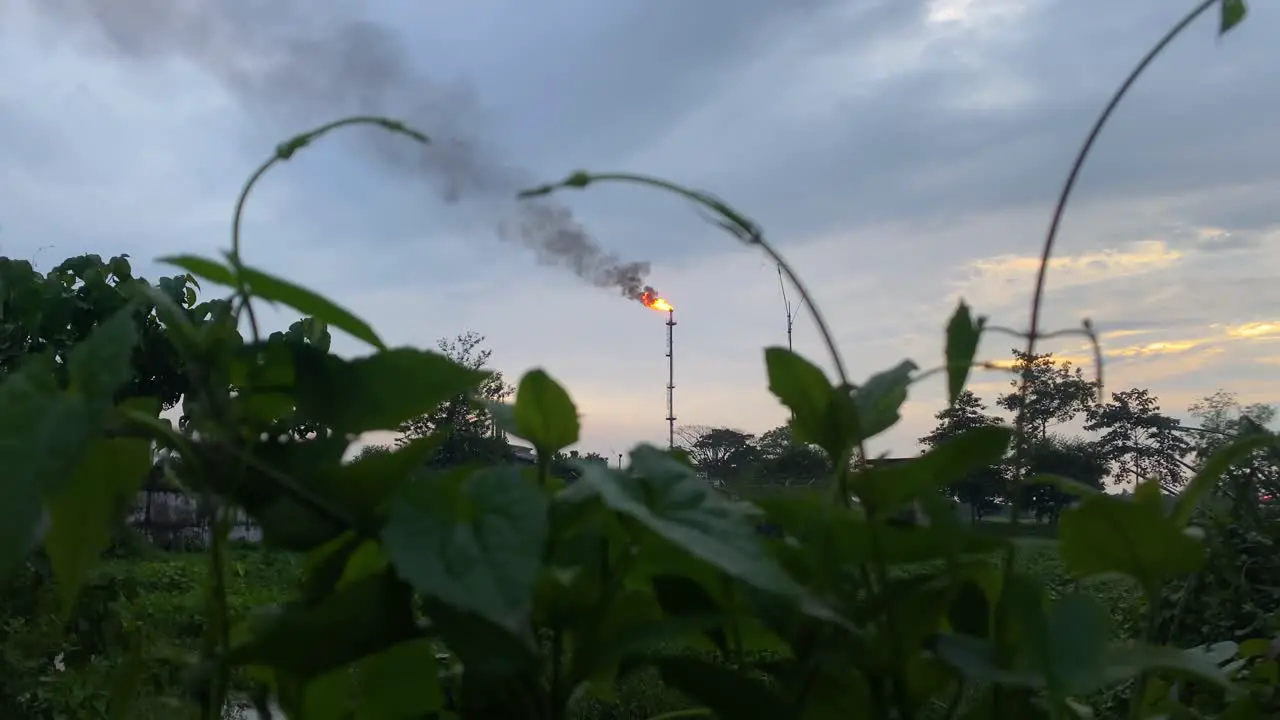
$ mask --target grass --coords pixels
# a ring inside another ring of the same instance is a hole
[[[141,649],[143,687],[138,690],[139,701],[129,716],[142,720],[181,717],[174,690],[181,686],[186,666],[198,652],[204,628],[204,586],[208,559],[204,554],[156,552],[140,559],[109,560],[100,570],[84,597],[66,644],[48,653],[63,652],[67,670],[44,672],[41,687],[50,697],[79,698],[79,705],[47,716],[93,717],[89,710],[102,704],[126,661],[129,647]],[[301,572],[299,561],[286,554],[240,547],[232,553],[228,591],[232,618],[243,621],[254,608],[281,602],[289,597]],[[1136,588],[1124,580],[1096,580],[1078,584],[1069,578],[1050,547],[1033,542],[1027,542],[1019,560],[1023,569],[1042,578],[1056,595],[1078,588],[1099,596],[1111,610],[1118,635],[1131,635],[1139,626],[1142,604]],[[638,673],[622,682],[611,698],[585,699],[578,704],[577,720],[636,720],[690,707],[689,700],[661,683],[655,673]],[[1014,530],[1006,523],[982,523],[984,530],[1008,534]],[[1051,535],[1051,528],[1025,524],[1022,534]],[[29,630],[58,637],[56,628],[33,626]]]

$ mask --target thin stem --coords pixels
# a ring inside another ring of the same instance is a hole
[[[1162,590],[1162,586],[1157,586],[1147,593],[1147,602],[1148,602],[1144,641],[1149,643],[1154,641],[1158,631],[1160,617],[1159,606]],[[1133,693],[1130,698],[1129,713],[1130,720],[1140,720],[1143,713],[1143,703],[1147,683],[1150,677],[1150,671],[1145,668],[1139,673]]]
[[[580,170],[559,183],[544,185],[520,192],[518,198],[531,198],[546,195],[564,188],[582,189],[595,182],[630,182],[675,193],[718,215],[713,221],[717,225],[746,244],[758,247],[770,258],[801,296],[801,304],[807,303],[837,373],[841,392],[853,391],[843,360],[827,323],[808,290],[782,255],[765,240],[759,226],[724,202],[705,192],[692,190],[662,179],[635,173],[588,173]],[[836,471],[836,485],[842,507],[849,507],[848,481],[849,477],[848,462],[846,457]],[[865,439],[860,437],[857,442],[858,462],[864,465],[867,457]]]
[[[1166,33],[1154,47],[1143,57],[1116,91],[1094,124],[1076,157],[1058,198],[1042,248],[1031,305],[1031,314],[1026,347],[1026,356],[1033,357],[1037,340],[1048,269],[1063,216],[1073,189],[1086,159],[1102,129],[1120,102],[1142,73],[1176,37],[1202,14],[1222,0],[1202,0],[1196,7]],[[1010,484],[1013,503],[1011,522],[1016,525],[1020,514],[1020,484],[1026,458],[1024,437],[1026,428],[1025,412],[1020,409],[1016,421],[1015,472]],[[1016,546],[1011,543],[1006,551],[1004,572],[1006,582],[1012,576],[1016,555]],[[1031,374],[1026,373],[1023,378],[1021,393],[1025,399]],[[995,690],[997,707],[999,709],[1002,691],[999,685]],[[1006,601],[1002,594],[1000,605],[1000,615],[1004,615]]]
[[[243,277],[243,267],[241,249],[241,226],[244,209],[248,198],[257,183],[275,163],[290,159],[296,152],[327,133],[345,126],[365,124],[377,126],[392,132],[401,134],[424,144],[429,144],[429,138],[423,133],[399,121],[377,116],[351,116],[331,122],[299,135],[278,146],[275,153],[258,167],[242,188],[235,206],[232,225],[232,246],[228,257],[236,276],[236,292],[242,308],[247,312],[255,344],[260,341],[259,329],[250,300],[250,291]]]

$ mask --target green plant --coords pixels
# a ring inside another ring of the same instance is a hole
[[[270,694],[292,718],[564,718],[608,699],[631,679],[653,676],[699,705],[665,717],[1088,718],[1084,699],[1110,688],[1125,688],[1131,718],[1193,711],[1184,701],[1158,691],[1189,681],[1237,714],[1250,712],[1233,674],[1208,654],[1156,644],[1163,589],[1203,565],[1202,535],[1189,525],[1194,510],[1245,446],[1231,443],[1207,460],[1169,513],[1157,482],[1141,483],[1131,499],[1105,495],[1066,478],[1014,475],[1011,498],[1023,483],[1046,482],[1081,499],[1062,515],[1056,549],[1069,579],[1053,588],[1019,563],[1021,543],[959,523],[941,491],[1025,448],[1023,429],[984,424],[939,442],[925,455],[897,465],[867,465],[865,442],[895,425],[911,384],[926,376],[910,360],[853,384],[819,310],[809,303],[832,356],[837,378],[786,348],[765,350],[770,389],[793,414],[792,433],[832,458],[834,501],[802,496],[743,503],[713,491],[681,455],[637,446],[626,469],[582,461],[571,485],[552,472],[556,455],[579,439],[579,417],[570,395],[542,369],[521,377],[513,404],[490,403],[492,420],[536,447],[538,464],[525,470],[504,463],[436,469],[424,467],[440,439],[430,432],[395,449],[341,462],[353,436],[394,428],[491,382],[491,375],[435,352],[386,346],[368,324],[322,297],[242,262],[239,216],[255,184],[270,167],[337,127],[369,123],[426,143],[426,136],[387,119],[359,117],[333,123],[287,142],[254,174],[238,201],[231,249],[224,261],[182,255],[166,261],[234,294],[217,312],[195,319],[173,298],[146,287],[57,361],[50,352],[31,354],[0,383],[0,448],[6,457],[0,560],[7,572],[40,540],[50,557],[64,607],[72,609],[119,508],[144,480],[153,443],[179,458],[170,468],[182,486],[214,508],[215,530],[199,595],[205,611],[179,632],[198,637],[200,659],[185,686],[206,720],[220,717],[237,678],[249,678],[261,708]],[[232,509],[243,509],[262,526],[266,544],[299,555],[303,579],[288,602],[239,619],[229,586],[240,570],[227,538]],[[158,406],[122,391],[131,381],[141,319],[161,324],[185,376],[187,423],[179,430],[157,419]],[[709,195],[644,176],[579,174],[526,196],[621,180],[673,191],[700,206],[736,238],[769,254],[808,301],[801,282],[748,218]],[[1146,604],[1140,630],[1116,642],[1111,611],[1077,585],[1111,573],[1131,578]],[[944,371],[953,403],[962,391],[986,323],[961,303],[948,326]],[[251,300],[283,303],[306,315],[298,341],[261,339]],[[370,356],[341,359],[321,339],[331,326],[373,346]],[[1239,0],[1210,0],[1169,35],[1218,2],[1225,31],[1243,15]],[[126,717],[136,694],[127,687],[106,700],[102,710]],[[931,523],[912,527],[893,520],[908,506],[921,506]],[[1043,268],[1025,356],[1034,357]],[[756,529],[763,518],[777,531],[768,537]],[[241,316],[249,319],[250,338],[237,331]]]

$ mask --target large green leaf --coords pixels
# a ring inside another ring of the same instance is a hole
[[[1138,643],[1127,643],[1112,647],[1108,654],[1108,679],[1112,682],[1118,682],[1132,678],[1144,670],[1152,670],[1199,682],[1207,682],[1229,690],[1231,683],[1225,672],[1210,654],[1196,648],[1182,649],[1165,646],[1155,646]]]
[[[864,440],[875,436],[895,425],[900,420],[900,409],[907,397],[907,390],[910,384],[912,374],[918,369],[915,363],[909,360],[904,360],[894,367],[871,376],[863,385],[858,388],[854,395],[858,413],[858,440]]]
[[[778,693],[758,678],[748,676],[723,663],[688,657],[664,657],[655,662],[665,683],[678,689],[714,711],[715,716],[723,718],[767,718],[774,719],[795,717],[795,711]]]
[[[1219,35],[1224,34],[1232,29],[1244,20],[1247,14],[1247,6],[1244,0],[1221,0],[1220,7],[1220,14]]]
[[[50,367],[45,358],[31,358],[21,369],[0,380],[0,456],[3,460],[3,470],[0,474],[0,577],[9,572],[38,540],[36,534],[43,512],[41,500],[43,493],[54,489],[76,466],[97,427],[97,423],[86,398],[57,391]]]
[[[1212,453],[1202,466],[1177,496],[1171,516],[1174,523],[1180,526],[1185,526],[1200,503],[1218,484],[1227,470],[1246,459],[1255,452],[1275,443],[1277,438],[1268,434],[1259,434],[1236,439]]]
[[[441,707],[444,699],[437,671],[437,664],[433,643],[427,639],[418,639],[400,643],[361,661],[356,666],[358,691],[356,720],[382,720],[386,718],[415,718],[428,716]]]
[[[282,278],[248,267],[241,267],[240,276],[251,294],[267,301],[280,302],[297,310],[340,329],[380,350],[386,350],[385,345],[370,326],[350,312],[328,299]],[[225,286],[236,287],[235,269],[207,259],[184,255],[161,258],[159,262],[165,262],[183,268],[196,275]]]
[[[631,452],[631,474],[625,474],[594,463],[583,464],[581,481],[594,489],[606,506],[635,520],[692,555],[759,589],[785,595],[799,596],[801,589],[764,551],[754,525],[758,510],[752,506],[733,501],[716,492],[692,470],[657,448],[643,445]]]
[[[946,329],[945,356],[949,403],[954,403],[964,389],[980,340],[986,318],[981,316],[975,319],[966,303],[961,299]]]
[[[47,500],[51,520],[45,543],[56,579],[64,613],[69,613],[85,577],[109,542],[115,521],[130,507],[143,483],[151,466],[150,443],[144,440],[117,439],[94,441],[69,478]]]
[[[260,620],[249,638],[229,651],[224,661],[231,666],[249,665],[266,666],[302,682],[419,636],[414,616],[411,589],[388,572],[363,576],[339,587],[330,595],[312,606],[287,605],[272,617]]]
[[[974,532],[953,532],[933,526],[905,528],[879,525],[874,527],[863,517],[820,498],[774,498],[759,501],[769,520],[799,542],[809,558],[829,566],[834,572],[843,567],[867,564],[881,559],[893,565],[927,562],[951,556],[989,554],[1006,547],[1006,541],[994,535]],[[874,553],[872,532],[880,534],[881,553]]]
[[[577,411],[568,393],[546,373],[538,368],[525,374],[519,384],[513,411],[516,433],[521,437],[533,443],[540,456],[549,457],[578,441],[580,429]]]
[[[527,634],[535,585],[548,535],[548,499],[513,467],[499,466],[474,472],[460,469],[418,479],[404,485],[391,501],[388,521],[382,535],[387,555],[401,575],[422,593],[463,611],[471,612],[517,636]]]
[[[413,439],[391,452],[372,453],[345,464],[331,466],[316,472],[308,483],[309,487],[345,509],[366,530],[371,530],[383,522],[387,503],[397,490],[423,469],[431,456],[438,448],[442,439],[439,435]]]
[[[1197,570],[1204,561],[1203,544],[1166,513],[1164,498],[1157,482],[1148,482],[1138,486],[1132,500],[1102,493],[1088,497],[1062,515],[1059,525],[1060,552],[1067,570],[1077,577],[1111,573],[1125,574],[1137,580],[1151,597],[1165,580]]]
[[[131,377],[133,352],[138,341],[137,328],[132,316],[134,309],[133,305],[128,305],[93,330],[86,339],[69,352],[67,362],[71,390],[89,398],[93,405],[100,407],[110,404],[117,389]]]
[[[1107,657],[1112,636],[1112,629],[1108,612],[1094,597],[1073,593],[1060,598],[1051,606],[1047,620],[1046,675],[1049,681],[1049,687],[1061,697],[1084,694],[1097,689],[1105,683]]]
[[[770,390],[792,413],[792,426],[797,440],[817,444],[833,456],[838,456],[857,439],[857,413],[852,399],[844,388],[834,388],[821,369],[796,353],[782,347],[771,347],[764,350]]]
[[[473,390],[486,378],[488,374],[461,366],[442,354],[408,348],[397,348],[349,361],[304,347],[295,347],[298,411],[307,419],[340,433],[356,434],[373,430],[395,429],[400,423],[434,410],[443,402]]]
[[[899,464],[871,469],[857,476],[853,489],[868,510],[877,515],[891,514],[906,503],[970,476],[974,471],[1000,463],[1007,451],[1013,432],[1011,428],[1000,426],[987,426],[973,429],[945,441],[923,455]]]

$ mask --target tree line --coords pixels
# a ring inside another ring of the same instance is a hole
[[[918,441],[926,451],[977,427],[1011,423],[1021,412],[1023,433],[1002,464],[979,469],[944,490],[951,499],[968,507],[972,521],[1013,502],[1040,520],[1054,521],[1075,496],[1053,483],[1023,482],[1018,498],[1009,497],[1014,475],[1020,466],[1024,481],[1046,476],[1062,477],[1098,489],[1128,485],[1155,476],[1170,493],[1179,490],[1205,457],[1229,438],[1267,426],[1275,417],[1275,408],[1265,404],[1242,404],[1234,394],[1221,389],[1187,408],[1195,423],[1186,425],[1163,410],[1156,395],[1140,386],[1112,392],[1107,399],[1099,399],[1099,384],[1069,362],[1056,360],[1052,353],[1028,354],[1014,349],[1010,390],[997,396],[993,407],[969,389],[935,416],[936,425]],[[708,480],[737,488],[815,485],[830,474],[830,461],[819,448],[795,440],[788,422],[758,436],[729,427],[687,426],[678,432],[682,448]],[[1270,464],[1262,461],[1241,473],[1269,477],[1276,473]]]

